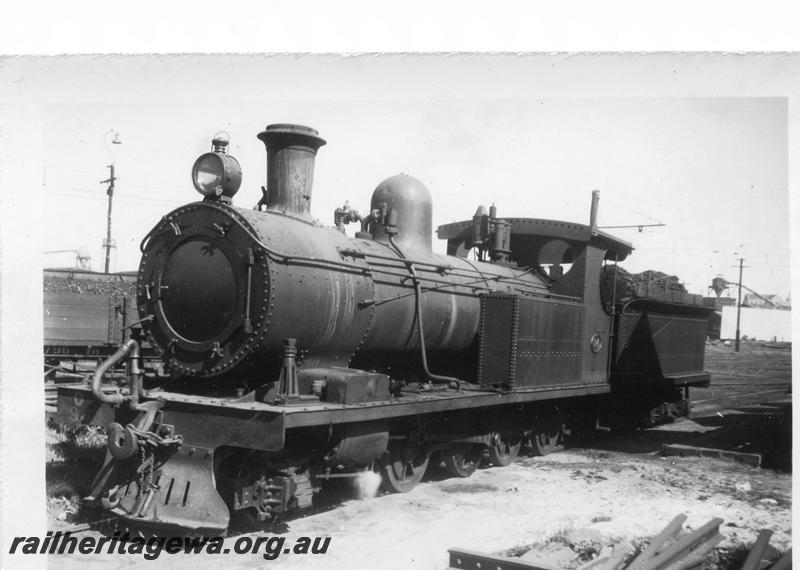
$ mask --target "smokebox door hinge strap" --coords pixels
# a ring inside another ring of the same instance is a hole
[[[246,265],[246,289],[244,313],[243,328],[245,334],[252,334],[253,330],[250,317],[251,305],[252,283],[252,277],[253,267],[255,263],[255,257],[252,248],[247,248],[245,263]]]

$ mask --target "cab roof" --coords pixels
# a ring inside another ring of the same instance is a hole
[[[560,239],[575,244],[589,244],[606,250],[605,259],[623,261],[634,249],[631,243],[615,237],[601,230],[593,229],[587,225],[555,220],[532,218],[498,218],[498,220],[511,224],[511,232],[512,242],[525,242],[529,239],[544,238]],[[472,220],[467,220],[442,225],[437,228],[438,238],[447,240],[449,246],[457,246],[470,238],[472,230]]]

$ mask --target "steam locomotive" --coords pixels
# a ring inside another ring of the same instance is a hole
[[[707,311],[692,297],[620,297],[615,266],[632,252],[631,245],[589,225],[541,219],[498,217],[496,208],[479,207],[471,219],[438,227],[438,237],[447,241],[447,256],[432,252],[432,199],[422,182],[402,173],[378,184],[365,216],[346,205],[335,211],[333,228],[322,225],[309,215],[315,156],[325,142],[314,128],[276,123],[257,136],[267,147],[267,184],[254,210],[231,205],[242,179],[239,163],[227,153],[228,138],[220,134],[192,167],[193,184],[204,198],[167,213],[143,239],[136,299],[147,342],[159,350],[170,377],[148,385],[141,371],[140,338],[131,338],[95,372],[91,384],[59,388],[59,420],[108,425],[106,460],[92,483],[91,497],[122,520],[135,526],[210,534],[226,533],[233,515],[252,521],[271,521],[285,513],[308,508],[325,481],[377,470],[387,491],[408,492],[421,480],[433,456],[454,476],[468,477],[482,461],[508,466],[525,445],[540,456],[555,450],[570,430],[656,422],[688,413],[689,388],[710,382],[703,368]],[[105,371],[127,358],[129,377],[117,385],[103,382]],[[349,223],[357,224],[354,238],[344,232]]]

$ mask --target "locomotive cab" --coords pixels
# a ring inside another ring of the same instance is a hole
[[[508,233],[508,255],[502,262],[538,274],[546,284],[550,293],[546,298],[517,295],[489,295],[482,298],[480,381],[482,385],[503,386],[510,389],[541,389],[552,386],[582,384],[590,393],[592,385],[602,385],[608,381],[609,352],[614,323],[601,308],[599,278],[603,262],[624,260],[633,249],[630,244],[586,225],[552,220],[525,218],[496,218],[494,205],[480,225],[481,233],[475,231],[475,220],[452,223],[438,227],[439,238],[446,239],[449,253],[465,258],[474,247],[479,258],[487,253],[494,259],[493,246],[498,242],[497,231]],[[475,217],[486,211],[481,206]]]

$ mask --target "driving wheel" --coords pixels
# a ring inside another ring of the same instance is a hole
[[[430,451],[424,446],[417,445],[404,440],[391,440],[386,453],[382,457],[380,464],[380,471],[384,488],[391,492],[402,493],[411,491],[421,480],[429,463]]]

